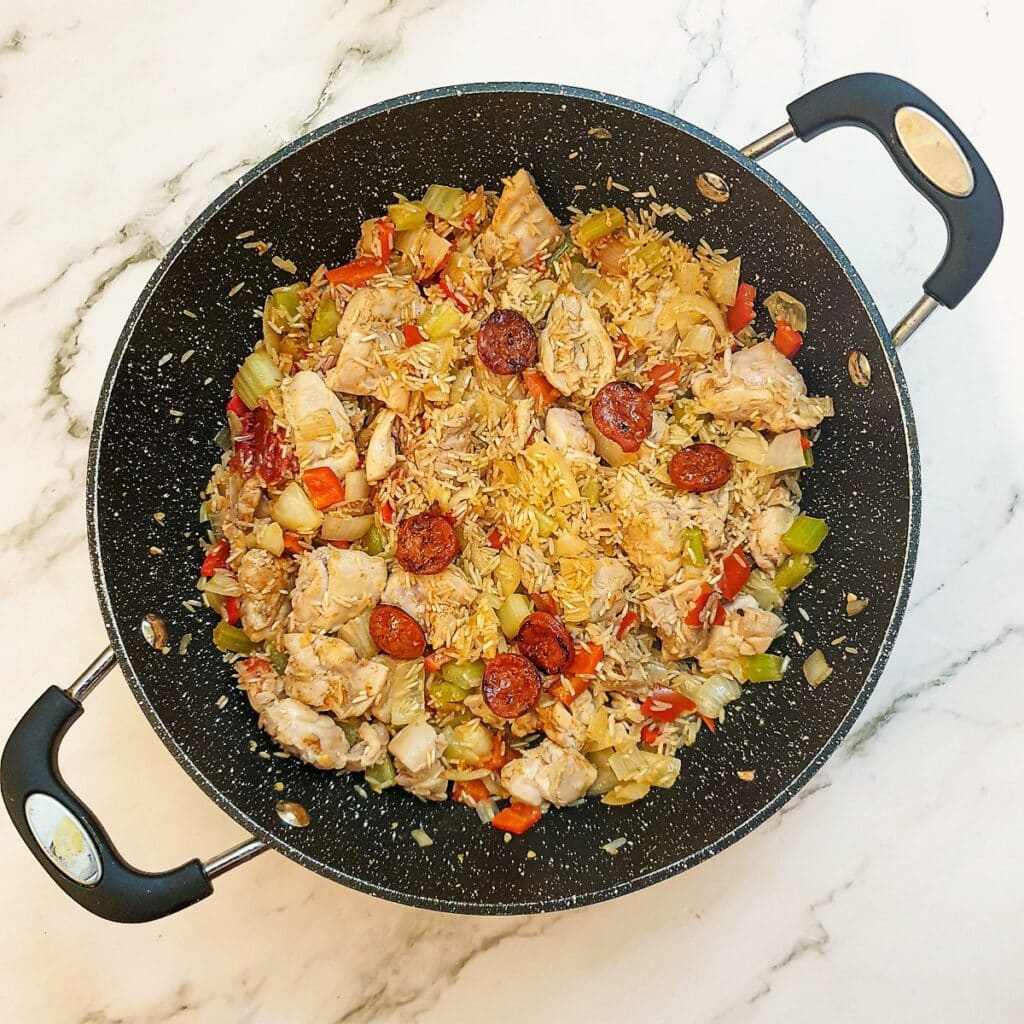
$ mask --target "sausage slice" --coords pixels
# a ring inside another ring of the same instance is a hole
[[[691,493],[698,493],[712,490],[722,487],[731,477],[732,463],[728,454],[721,448],[713,444],[697,443],[675,453],[669,463],[668,474],[672,481],[679,490]]]
[[[386,654],[394,658],[406,660],[421,657],[426,649],[426,637],[419,623],[402,609],[387,605],[380,605],[374,609],[369,618],[369,630],[374,643]]]
[[[482,696],[489,709],[500,718],[514,719],[532,709],[538,701],[541,691],[541,676],[532,663],[521,655],[513,653],[502,653],[487,662],[482,682]]]
[[[517,312],[506,309],[498,309],[491,313],[484,321],[479,330],[476,340],[477,353],[484,365],[499,375],[515,375],[536,362],[538,341],[536,332],[530,322]]]
[[[454,527],[449,519],[439,513],[427,511],[404,519],[399,525],[397,535],[396,558],[404,570],[421,575],[435,575],[444,570],[460,552],[460,546]]]
[[[591,407],[591,413],[595,426],[603,435],[616,443],[626,453],[636,452],[650,433],[653,425],[653,404],[649,396],[634,384],[622,381],[613,381],[601,388],[595,397]]]
[[[554,615],[544,611],[536,611],[523,620],[518,637],[519,650],[544,673],[552,674],[561,672],[569,663],[575,652],[571,636],[562,621]]]

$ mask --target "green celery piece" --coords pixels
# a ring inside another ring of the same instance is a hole
[[[828,526],[825,520],[799,514],[783,536],[782,541],[786,548],[794,554],[810,554],[816,552],[829,532]]]
[[[234,390],[249,409],[255,409],[259,404],[260,399],[273,387],[281,382],[282,376],[275,363],[266,352],[259,350],[250,354],[242,364],[233,381]]]
[[[385,755],[384,760],[365,770],[364,777],[367,783],[374,792],[378,793],[387,788],[393,787],[396,783],[396,775],[394,765],[389,755]]]
[[[242,629],[231,625],[225,621],[220,621],[213,631],[213,640],[216,647],[223,652],[247,655],[252,653],[255,646]]]
[[[375,523],[368,531],[364,537],[363,545],[366,553],[370,555],[380,555],[385,550],[386,546],[384,535],[378,526]]]
[[[485,666],[483,660],[464,663],[448,663],[442,667],[441,672],[443,679],[447,682],[468,691],[481,685]]]
[[[462,703],[468,695],[470,691],[454,683],[442,681],[433,683],[428,688],[432,701],[437,706],[442,707]]]
[[[780,681],[783,677],[783,659],[780,655],[766,654],[756,654],[740,658],[742,671],[745,679],[750,682],[767,682]]]
[[[590,244],[603,238],[625,225],[625,217],[622,210],[613,207],[600,210],[589,215],[579,222],[577,230],[580,241],[586,244]]]
[[[412,230],[424,226],[426,218],[427,210],[422,202],[404,202],[387,206],[389,216],[397,231]]]
[[[466,194],[463,189],[434,184],[429,187],[422,200],[423,204],[427,211],[451,223],[457,223],[462,220],[462,211],[465,204]]]
[[[773,581],[777,590],[784,592],[791,590],[800,584],[813,570],[816,564],[812,556],[808,554],[795,554],[786,558],[777,571]]]
[[[703,534],[699,527],[686,527],[683,532],[683,541],[682,550],[684,558],[692,565],[696,567],[703,567],[706,561]]]
[[[321,300],[313,319],[310,330],[310,343],[317,343],[334,335],[341,318],[333,299],[326,295]]]

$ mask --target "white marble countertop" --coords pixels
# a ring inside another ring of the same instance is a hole
[[[903,353],[922,446],[924,511],[918,570],[905,623],[888,668],[857,729],[788,811],[710,862],[652,889],[585,910],[528,919],[460,919],[388,904],[341,888],[272,853],[223,879],[213,898],[177,917],[135,928],[107,924],[80,911],[45,878],[6,823],[0,827],[6,918],[0,945],[5,1020],[188,1024],[487,1020],[688,1020],[704,1022],[1018,1021],[1024,997],[1020,799],[1024,705],[1020,673],[1024,620],[1013,594],[1024,559],[1022,428],[1017,372],[1024,364],[1011,316],[1020,302],[1020,144],[1010,86],[1020,23],[1012,0],[965,0],[941,18],[932,2],[847,4],[846,0],[658,0],[630,5],[532,0],[498,6],[471,0],[380,0],[142,4],[7,1],[0,13],[0,343],[11,365],[0,381],[5,500],[0,508],[0,580],[7,684],[0,735],[50,682],[67,683],[105,643],[85,546],[84,477],[90,420],[105,365],[125,317],[161,254],[205,204],[246,168],[305,131],[368,103],[422,87],[481,79],[537,79],[596,87],[666,108],[740,145],[782,121],[784,105],[806,88],[853,70],[890,70],[933,94],[974,138],[1003,187],[1010,229],[990,274],[955,313],[938,312]],[[240,832],[177,768],[115,672],[100,688],[62,751],[67,773],[131,859],[154,870],[231,845]],[[854,260],[890,323],[916,298],[944,243],[941,223],[864,134],[847,131],[783,151],[768,164],[823,220]]]

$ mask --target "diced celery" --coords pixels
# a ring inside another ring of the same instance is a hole
[[[686,527],[683,532],[683,541],[682,550],[683,556],[692,566],[701,567],[705,565],[705,551],[703,534],[699,527]]]
[[[271,301],[274,311],[289,319],[295,318],[298,311],[300,293],[307,287],[303,281],[289,286],[275,289],[271,293]]]
[[[606,208],[595,212],[582,219],[579,223],[577,229],[579,240],[585,244],[591,244],[610,234],[625,225],[625,218],[623,212],[617,208]]]
[[[811,448],[807,448],[805,452],[805,467],[809,468],[814,466],[814,457]]]
[[[815,567],[815,561],[810,554],[796,554],[786,558],[777,571],[773,581],[777,590],[784,592],[791,590],[800,584],[810,573]]]
[[[829,531],[826,520],[799,514],[782,538],[782,542],[788,550],[794,554],[810,554],[816,552],[827,535]]]
[[[430,684],[428,688],[432,702],[436,707],[443,708],[453,705],[461,704],[469,694],[469,690],[450,682],[441,681]]]
[[[365,770],[364,777],[367,783],[374,792],[378,793],[387,788],[393,787],[396,783],[394,765],[389,755],[385,754],[384,759],[380,762]]]
[[[278,675],[283,675],[287,667],[289,658],[287,652],[282,649],[277,649],[268,653],[267,659]]]
[[[635,256],[648,270],[652,270],[664,262],[666,257],[665,244],[662,239],[657,239],[646,243],[637,250]]]
[[[213,640],[216,647],[225,652],[249,655],[255,646],[242,629],[231,625],[225,621],[220,621],[213,631]]]
[[[379,526],[373,524],[364,536],[363,541],[363,546],[366,553],[370,555],[379,555],[383,553],[386,547],[386,543],[384,535]]]
[[[601,488],[600,481],[595,478],[590,478],[580,488],[580,493],[592,507],[596,507],[600,504],[601,496]]]
[[[321,300],[313,319],[310,330],[310,343],[317,343],[334,335],[341,318],[333,299],[326,295]]]
[[[544,512],[535,508],[530,510],[537,525],[538,532],[543,537],[548,537],[553,533],[556,527],[556,522],[551,516]]]
[[[749,682],[769,682],[778,681],[783,678],[783,657],[779,655],[767,654],[756,654],[748,656],[741,657],[741,671],[745,680]]]
[[[534,609],[533,603],[527,595],[517,594],[511,594],[496,611],[500,627],[507,638],[512,639],[517,636],[523,621]]]
[[[360,723],[356,720],[349,719],[340,722],[340,727],[350,747],[356,744],[359,739],[359,731]]]
[[[233,385],[235,392],[250,409],[256,408],[260,400],[270,389],[281,382],[282,376],[275,363],[267,353],[261,350],[251,353],[245,360],[234,378]]]
[[[413,230],[423,226],[425,222],[427,210],[424,204],[420,202],[409,201],[387,206],[388,214],[397,231]]]
[[[455,305],[447,299],[430,308],[420,315],[417,322],[420,327],[428,336],[430,340],[437,341],[455,332],[462,322],[461,314]]]
[[[423,205],[427,211],[451,223],[457,223],[463,219],[463,211],[465,204],[466,195],[465,191],[459,188],[453,188],[433,183],[428,189],[423,198]]]
[[[463,663],[449,663],[443,666],[441,672],[443,679],[447,682],[467,690],[479,687],[482,681],[485,667],[483,660]]]

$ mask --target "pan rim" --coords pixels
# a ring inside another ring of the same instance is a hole
[[[409,906],[466,915],[521,915],[551,912],[600,903],[674,877],[721,852],[769,820],[803,788],[833,754],[861,714],[887,663],[905,613],[917,558],[921,509],[921,471],[916,429],[908,387],[894,345],[873,299],[847,255],[813,213],[778,179],[724,140],[670,113],[624,97],[585,88],[547,83],[506,81],[469,83],[411,92],[358,109],[296,139],[266,157],[219,194],[184,230],[159,262],[133,306],[111,356],[97,400],[90,441],[86,482],[87,535],[93,579],[106,631],[128,685],[145,716],[170,753],[209,798],[244,829],[285,856],[320,875],[358,891]],[[210,220],[246,186],[304,148],[351,125],[391,110],[448,97],[490,93],[542,94],[596,102],[655,120],[705,143],[771,188],[812,230],[832,256],[860,299],[878,336],[900,407],[910,484],[907,542],[893,609],[873,661],[856,696],[823,747],[779,793],[724,836],[677,861],[635,876],[628,881],[583,894],[554,896],[540,901],[475,903],[460,899],[445,899],[397,891],[316,860],[260,825],[229,799],[203,773],[157,713],[121,638],[100,550],[98,513],[99,465],[111,392],[139,321],[170,267]]]

